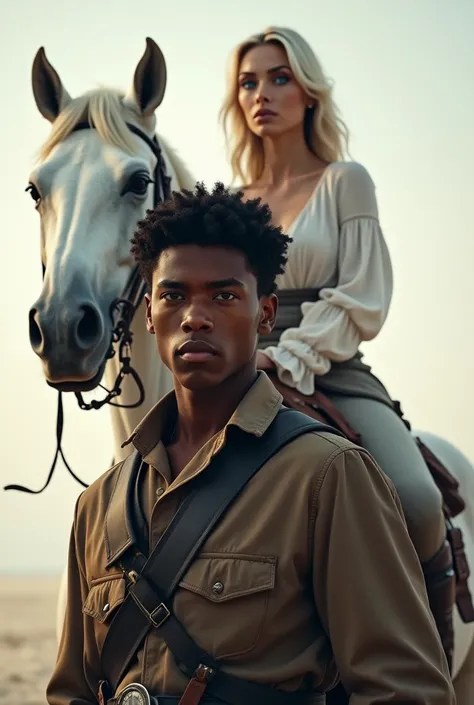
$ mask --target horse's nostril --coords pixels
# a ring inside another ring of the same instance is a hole
[[[102,328],[100,315],[96,308],[87,304],[81,306],[82,315],[77,326],[77,341],[81,346],[88,347],[96,343],[102,334]]]
[[[43,343],[43,337],[40,326],[37,321],[37,309],[32,308],[29,313],[29,333],[30,343],[33,349],[34,350],[38,350],[42,347]]]

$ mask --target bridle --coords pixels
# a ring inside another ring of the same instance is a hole
[[[74,391],[79,407],[84,410],[97,410],[108,404],[115,407],[132,409],[141,406],[145,399],[145,389],[138,373],[131,364],[133,333],[130,326],[147,290],[147,285],[140,274],[136,265],[130,275],[121,298],[114,300],[109,308],[113,326],[110,344],[97,374],[91,384],[91,389],[99,386],[106,391],[106,395],[100,400],[85,401],[81,392]],[[157,160],[154,172],[154,194],[153,203],[154,207],[171,196],[171,178],[166,172],[166,167],[161,148],[156,137],[151,138],[138,127],[130,123],[126,123],[129,130],[145,142],[152,151]],[[51,482],[59,456],[63,461],[67,470],[77,482],[84,487],[89,486],[73,472],[65,458],[62,447],[62,437],[64,425],[64,416],[62,395],[64,390],[60,389],[58,393],[58,401],[56,427],[56,450],[51,467],[44,485],[40,490],[32,490],[26,487],[14,484],[5,486],[3,490],[15,490],[32,494],[41,494]],[[125,376],[132,376],[138,391],[138,400],[129,404],[122,404],[115,401],[122,394],[122,384]],[[106,363],[118,354],[119,370],[112,389],[108,390],[100,384]],[[81,122],[73,130],[94,129],[94,125],[88,122]],[[42,270],[44,279],[46,267],[43,261]]]

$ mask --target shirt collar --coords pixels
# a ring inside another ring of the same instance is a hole
[[[258,436],[262,435],[272,422],[280,409],[283,397],[275,388],[266,374],[260,370],[256,380],[241,401],[225,426],[224,433],[229,425],[236,425],[245,432]],[[172,391],[165,396],[154,406],[137,426],[131,435],[122,445],[122,448],[132,443],[143,458],[153,466],[153,451],[160,443],[167,429],[169,429],[170,420],[176,418],[177,414],[176,392]]]

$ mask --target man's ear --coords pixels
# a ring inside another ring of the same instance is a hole
[[[151,298],[149,294],[145,292],[146,316],[146,323],[147,331],[151,334],[155,334],[155,330],[152,321],[151,302]]]
[[[274,327],[278,309],[278,297],[274,294],[262,297],[260,301],[260,320],[258,328],[258,333],[261,335],[267,335],[271,333]]]

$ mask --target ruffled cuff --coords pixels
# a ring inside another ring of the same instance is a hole
[[[281,382],[305,395],[313,394],[315,390],[315,384],[314,379],[315,375],[321,376],[327,374],[331,367],[330,361],[307,344],[300,341],[289,340],[280,342],[279,346],[270,346],[261,351],[269,357],[275,364],[278,377]]]

